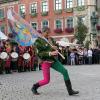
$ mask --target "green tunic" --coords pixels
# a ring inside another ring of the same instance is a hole
[[[35,43],[35,45],[37,49],[38,53],[37,53],[39,58],[42,60],[53,61],[55,61],[55,57],[49,55],[49,52],[53,51],[53,50],[50,45],[47,41],[41,38],[38,38]]]
[[[35,41],[35,45],[38,51],[38,53],[37,53],[40,59],[44,61],[46,60],[47,61],[53,61],[53,63],[51,67],[52,68],[58,72],[59,72],[63,75],[64,79],[65,80],[69,80],[69,77],[68,72],[64,67],[61,62],[58,62],[60,61],[53,56],[51,56],[50,57],[49,52],[53,51],[53,50],[50,45],[47,41],[41,38],[39,38]]]

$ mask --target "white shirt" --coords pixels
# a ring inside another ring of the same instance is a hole
[[[75,58],[75,53],[70,53],[70,57],[72,58]]]
[[[88,50],[88,57],[92,57],[92,50]]]

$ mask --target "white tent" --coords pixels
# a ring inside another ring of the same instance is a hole
[[[70,47],[78,45],[75,43],[70,43],[68,39],[69,38],[61,38],[63,39],[59,39],[61,40],[56,42],[61,46],[65,46],[64,47],[68,46],[72,46]]]
[[[8,38],[5,34],[0,31],[0,40],[7,40]]]
[[[57,43],[61,46],[65,46],[63,47],[69,46],[69,43],[68,43],[64,41],[57,41]]]

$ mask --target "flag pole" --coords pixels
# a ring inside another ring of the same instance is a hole
[[[59,51],[58,53],[64,60],[65,58]],[[53,48],[53,45],[49,42],[48,42],[51,47]],[[56,50],[56,49],[55,48],[55,50]]]

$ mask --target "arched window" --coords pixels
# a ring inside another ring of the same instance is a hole
[[[47,27],[49,27],[49,23],[48,20],[43,20],[42,23],[42,28]]]
[[[66,22],[67,26],[66,24],[67,28],[73,28],[73,19],[74,18],[70,17],[68,18],[67,19],[67,24]]]
[[[31,24],[34,29],[37,30],[37,23],[36,22],[32,22]]]
[[[57,29],[58,28],[59,30],[59,28],[62,29],[62,21],[58,19],[55,21],[55,25]]]

